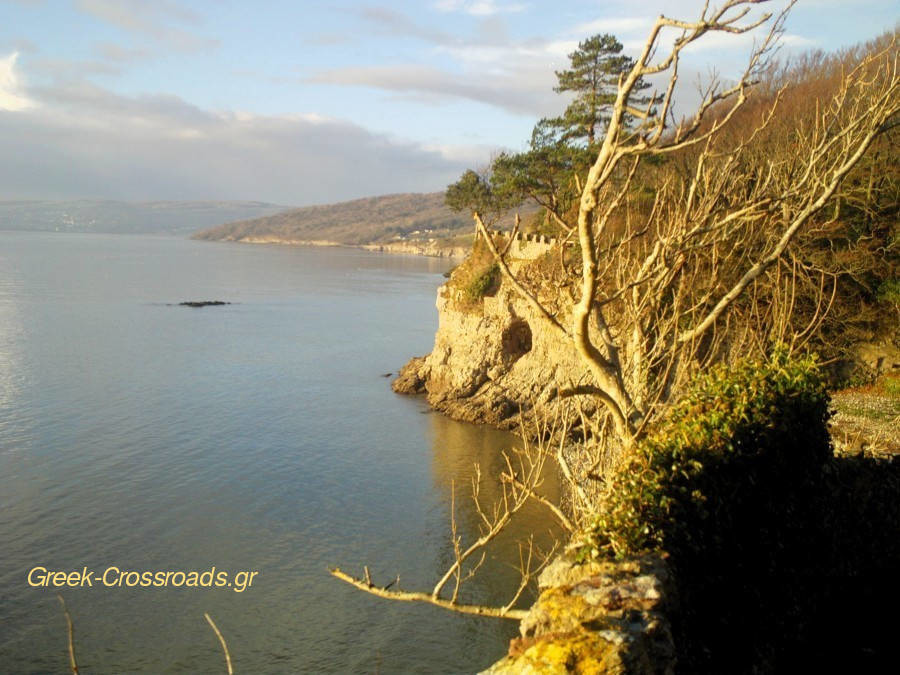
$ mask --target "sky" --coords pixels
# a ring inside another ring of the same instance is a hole
[[[378,194],[442,190],[466,169],[484,167],[498,150],[523,150],[537,119],[562,113],[567,101],[553,90],[556,70],[565,68],[579,41],[597,33],[613,33],[634,57],[657,14],[695,20],[702,8],[702,0],[433,0],[377,2],[294,0],[0,0],[0,199],[255,200],[294,205],[325,203]],[[786,21],[783,52],[846,47],[898,26],[898,0],[799,0]],[[725,78],[737,76],[756,36],[708,35],[686,54],[681,80],[695,79],[715,70]],[[757,9],[778,12],[785,3],[774,0]],[[684,90],[681,107],[687,111],[694,93]]]

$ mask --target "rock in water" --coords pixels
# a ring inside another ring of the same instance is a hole
[[[182,306],[198,308],[202,307],[211,306],[230,305],[230,302],[221,301],[215,300],[217,301],[184,301],[179,303],[179,306]]]

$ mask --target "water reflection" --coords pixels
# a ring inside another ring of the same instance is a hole
[[[456,521],[463,549],[481,535],[484,524],[473,499],[472,481],[480,476],[479,502],[489,518],[494,504],[499,504],[503,497],[503,487],[499,478],[507,467],[501,451],[506,449],[516,465],[514,450],[522,448],[522,441],[511,433],[452,421],[438,414],[432,414],[429,432],[432,446],[432,471],[435,491],[442,495],[446,504],[450,503],[451,490],[455,490]],[[487,548],[485,562],[462,596],[467,603],[505,605],[516,590],[519,580],[515,570],[520,566],[519,543],[526,543],[532,536],[536,551],[548,551],[560,536],[560,527],[545,507],[532,500],[517,513],[505,530]],[[552,464],[545,464],[539,494],[553,501],[558,501],[560,484]],[[446,545],[442,548],[438,568],[439,576],[455,561],[450,531],[450,512],[448,506],[446,517]],[[479,553],[470,560],[477,563]],[[530,597],[526,593],[520,605]]]
[[[21,284],[18,271],[12,259],[5,255],[0,255],[0,436],[6,440],[1,450],[5,452],[12,452],[18,449],[27,433],[30,426],[27,416],[13,414],[13,408],[18,405],[24,382],[29,374],[22,350],[24,331],[21,309],[17,297]]]

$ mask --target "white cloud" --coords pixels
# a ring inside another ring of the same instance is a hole
[[[461,164],[468,167],[474,167],[484,163],[501,149],[494,145],[477,144],[461,145],[453,145],[438,143],[431,143],[423,146],[424,149],[430,152],[436,152],[449,161]]]
[[[495,71],[483,70],[476,75],[466,72],[454,72],[427,66],[403,65],[350,67],[323,71],[310,78],[309,82],[370,87],[404,95],[409,99],[430,103],[455,99],[464,99],[496,107],[517,115],[540,116],[554,113],[560,107],[552,88],[555,81],[553,72],[544,65],[539,68],[530,68],[521,63],[515,64],[506,63],[504,69]]]
[[[13,111],[19,111],[26,110],[34,106],[34,102],[27,97],[22,91],[20,82],[15,70],[16,62],[18,58],[18,52],[14,52],[5,58],[0,59],[0,110]]]
[[[151,55],[149,51],[145,49],[129,47],[114,43],[106,42],[102,42],[95,45],[95,51],[105,60],[116,63],[127,63],[139,61],[149,58]]]
[[[283,116],[202,110],[174,96],[122,96],[82,81],[28,90],[28,98],[40,104],[14,115],[0,114],[0,156],[17,157],[17,162],[0,163],[0,199],[23,198],[51,199],[100,198],[135,200],[172,199],[245,199],[296,204],[323,203],[383,193],[439,190],[457,178],[475,153],[472,149],[425,145],[374,133],[358,125],[312,113]]]
[[[438,10],[444,12],[460,12],[475,16],[490,16],[503,13],[515,13],[520,12],[526,9],[527,5],[520,3],[499,3],[494,0],[438,0],[433,6]]]
[[[201,17],[169,0],[155,0],[151,3],[144,0],[77,0],[76,6],[82,13],[126,31],[150,37],[174,49],[184,52],[201,51],[219,46],[219,41],[200,36],[172,24],[175,23],[198,24]]]
[[[77,0],[77,5],[80,10],[97,18],[130,31],[153,33],[162,30],[163,19],[167,18],[196,23],[198,19],[197,15],[167,0],[155,0],[151,3],[143,0]]]
[[[503,45],[468,45],[439,47],[436,51],[446,53],[459,63],[476,65],[480,67],[493,65],[503,70],[511,71],[531,66],[550,72],[553,66],[566,61],[567,55],[578,47],[578,43],[574,40],[546,41],[537,40],[529,42],[512,43]]]
[[[684,49],[684,53],[695,53],[712,50],[719,51],[725,50],[742,51],[749,54],[755,45],[760,45],[765,39],[770,26],[767,24],[752,31],[736,35],[724,32],[714,31],[706,34]],[[817,45],[815,40],[794,34],[787,33],[780,35],[779,44],[784,47],[803,49],[811,48]],[[670,38],[675,34],[670,32]]]

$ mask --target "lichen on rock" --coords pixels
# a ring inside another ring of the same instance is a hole
[[[511,641],[508,655],[484,672],[493,675],[520,673],[541,673],[668,674],[674,672],[675,650],[666,613],[672,609],[674,593],[667,564],[662,554],[649,554],[627,560],[577,563],[569,556],[560,556],[543,571],[539,580],[540,596],[520,625],[521,637]]]

